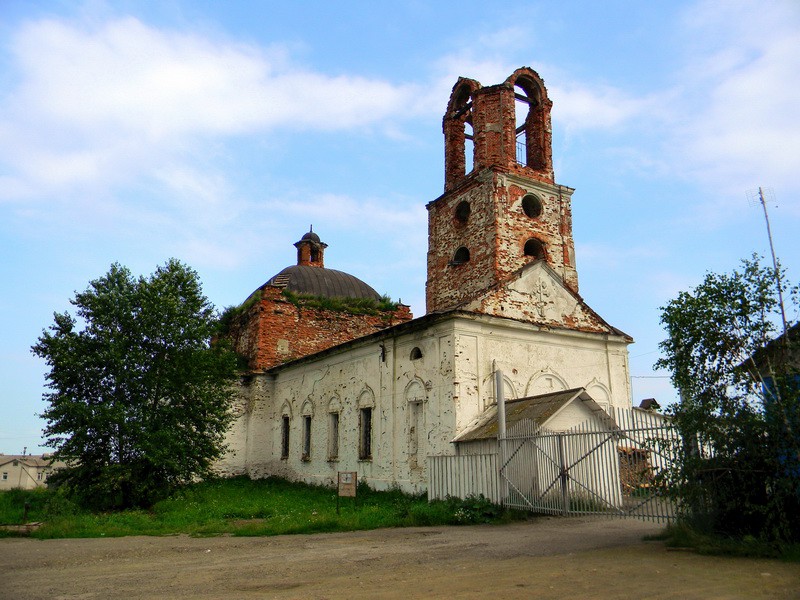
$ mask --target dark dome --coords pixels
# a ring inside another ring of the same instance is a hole
[[[297,265],[287,267],[268,281],[265,285],[277,285],[293,292],[317,296],[355,298],[367,298],[380,299],[380,295],[369,285],[352,275],[336,270],[318,267]],[[309,232],[306,236],[315,234]]]
[[[315,242],[320,242],[320,237],[315,233],[313,231],[309,231],[309,232],[303,235],[300,241],[305,240],[309,240]]]

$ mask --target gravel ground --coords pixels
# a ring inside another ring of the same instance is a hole
[[[642,542],[642,536],[659,531],[658,525],[629,520],[543,518],[502,526],[440,527],[378,530],[365,532],[250,538],[135,537],[107,539],[34,540],[14,538],[0,539],[0,598],[12,600],[45,599],[203,599],[296,598],[300,599],[367,598],[662,598],[686,599],[771,598],[800,598],[800,569],[796,563],[700,556],[688,552],[667,550],[661,542]]]

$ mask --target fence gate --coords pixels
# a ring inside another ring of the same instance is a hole
[[[565,432],[542,431],[532,422],[521,421],[509,430],[505,438],[499,439],[499,495],[506,506],[543,513],[566,515],[600,515],[641,518],[647,520],[666,521],[675,520],[675,506],[667,497],[658,475],[671,464],[678,447],[676,432],[662,416],[643,411],[617,410],[614,419],[591,421]]]

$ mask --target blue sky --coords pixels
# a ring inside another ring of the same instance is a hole
[[[487,85],[501,82],[519,66],[532,66],[545,80],[553,103],[554,161],[557,182],[574,188],[573,217],[581,295],[608,321],[636,338],[630,349],[634,402],[653,396],[665,404],[676,398],[664,374],[652,371],[662,333],[658,307],[700,281],[706,270],[728,271],[753,252],[769,253],[762,213],[747,198],[760,186],[768,187],[775,247],[796,282],[800,263],[800,5],[796,2],[475,2],[207,2],[195,0],[52,2],[0,0],[0,280],[0,452],[39,451],[45,366],[29,348],[73,295],[117,261],[144,275],[174,256],[198,270],[208,297],[218,308],[239,303],[276,272],[295,261],[295,243],[311,224],[328,245],[325,265],[352,273],[423,315],[427,229],[425,205],[443,192],[443,144],[441,120],[452,85],[461,74]]]

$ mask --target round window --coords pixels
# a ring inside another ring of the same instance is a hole
[[[526,194],[522,200],[522,207],[525,214],[531,218],[538,218],[542,213],[542,204],[539,198],[532,194]]]

